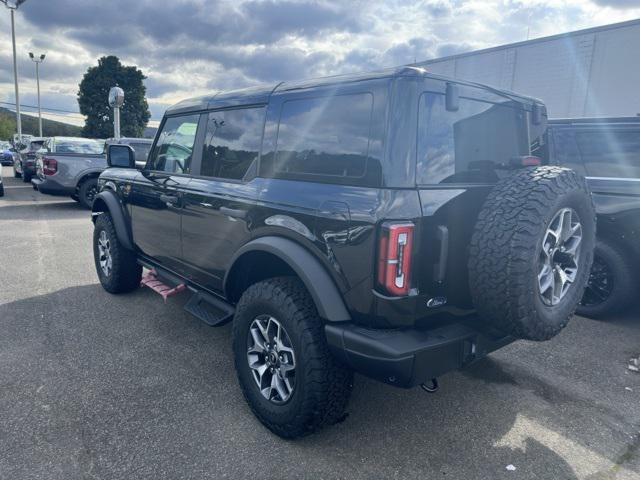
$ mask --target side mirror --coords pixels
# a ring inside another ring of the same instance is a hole
[[[458,111],[459,107],[459,90],[458,85],[451,83],[446,83],[446,97],[445,101],[446,105],[446,111]]]
[[[131,146],[120,144],[113,144],[108,146],[107,153],[107,161],[108,167],[129,168],[136,168],[134,152]]]

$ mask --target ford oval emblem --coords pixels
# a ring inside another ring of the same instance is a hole
[[[431,298],[427,301],[427,307],[432,308],[436,308],[445,305],[447,302],[447,298],[443,296],[439,296]]]

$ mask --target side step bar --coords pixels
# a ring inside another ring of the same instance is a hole
[[[201,292],[195,292],[191,298],[184,307],[185,310],[201,320],[205,323],[211,326],[220,326],[225,324],[232,320],[235,310],[233,306],[211,295]]]
[[[188,289],[194,292],[189,301],[185,304],[184,309],[191,314],[211,326],[220,326],[225,324],[232,320],[236,309],[230,304],[221,299],[207,293],[197,290],[191,286],[188,287],[180,278],[173,274],[162,269],[158,269],[144,262],[140,261],[140,263],[149,270],[142,278],[140,284],[142,286],[147,286],[157,293],[161,295],[166,303],[168,297],[175,295]]]

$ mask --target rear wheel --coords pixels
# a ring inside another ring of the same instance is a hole
[[[16,170],[15,165],[14,167],[14,178],[21,178],[21,173]]]
[[[32,176],[27,174],[28,173],[23,172],[22,177],[23,182],[25,183],[29,183],[31,180]]]
[[[109,214],[105,212],[99,215],[96,220],[93,237],[94,258],[97,274],[104,289],[111,293],[121,293],[131,291],[139,287],[142,274],[142,267],[137,263],[135,254],[123,246],[118,239],[112,220]]]
[[[342,419],[352,389],[353,373],[335,360],[328,348],[322,322],[318,315],[314,304],[305,288],[298,279],[291,277],[281,277],[267,280],[254,284],[245,291],[237,306],[233,326],[233,350],[238,379],[245,398],[257,418],[271,431],[284,438],[294,438],[306,435]]]
[[[579,315],[592,318],[602,318],[622,311],[629,307],[634,301],[638,286],[637,276],[631,266],[621,247],[617,245],[603,241],[598,241],[594,253],[594,260],[587,285],[583,296],[577,309]]]
[[[94,199],[98,192],[98,182],[97,178],[89,178],[83,182],[80,186],[78,193],[79,202],[84,208],[91,209],[93,205]]]

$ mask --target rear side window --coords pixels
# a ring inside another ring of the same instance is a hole
[[[261,144],[265,109],[261,108],[249,108],[211,112],[208,117],[206,136],[200,175],[204,176],[238,180],[243,178],[252,165],[256,164],[259,154]]]
[[[151,154],[151,161],[149,165],[152,170],[173,173],[185,174],[189,172],[199,117],[199,113],[190,115],[171,117],[167,118],[158,137],[155,147]]]
[[[509,163],[512,157],[530,154],[526,111],[516,103],[505,102],[499,104],[461,97],[458,111],[447,111],[445,107],[445,95],[433,93],[423,93],[420,98],[419,109],[417,146],[417,167],[416,178],[418,184],[494,182],[497,178],[495,171],[496,166]]]
[[[581,155],[588,175],[593,176],[629,178],[640,178],[640,129],[608,129],[578,131],[575,134],[576,142]]]
[[[364,176],[367,166],[367,160],[373,103],[373,95],[369,93],[363,93],[317,98],[308,98],[287,101],[282,105],[275,154],[264,155],[262,162],[262,175],[324,182],[357,183],[353,181]]]

